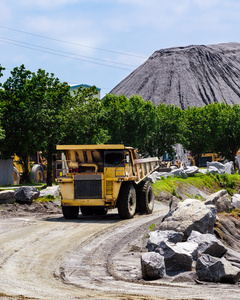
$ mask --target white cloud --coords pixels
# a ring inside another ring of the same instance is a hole
[[[146,1],[147,0],[119,0],[117,1],[121,4],[128,4],[140,6],[145,6],[149,5],[150,0]]]
[[[28,7],[39,7],[46,10],[58,7],[72,4],[82,2],[81,0],[21,0],[17,2],[19,3],[17,4]]]
[[[102,38],[100,34],[98,34],[97,29],[94,24],[92,20],[88,19],[78,19],[58,18],[52,19],[47,16],[43,16],[33,17],[29,16],[26,20],[27,28],[31,28],[31,32],[34,32],[40,35],[47,37],[51,39],[45,39],[37,40],[38,45],[42,41],[41,46],[49,47],[53,49],[57,49],[63,51],[74,53],[81,55],[87,55],[89,56],[94,53],[94,47],[99,47],[102,41]],[[59,41],[54,41],[54,39],[59,40]],[[66,43],[60,41],[66,41]]]
[[[7,4],[0,2],[0,16],[1,22],[2,24],[7,21],[11,18],[11,12],[10,8]]]
[[[194,4],[195,3],[201,8],[210,8],[214,6],[219,4],[219,0],[194,0]]]

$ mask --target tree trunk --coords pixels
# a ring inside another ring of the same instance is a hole
[[[230,161],[233,161],[234,166],[234,170],[235,170],[237,166],[236,167],[236,163],[235,158],[237,154],[237,150],[232,152],[231,153]]]
[[[194,156],[195,164],[198,168],[200,163],[201,154],[195,154]]]
[[[23,162],[23,176],[22,178],[24,183],[31,183],[29,168],[29,157],[27,154],[26,156],[22,158]]]
[[[49,145],[48,149],[47,158],[47,186],[52,186],[52,174],[53,170],[52,165],[53,164],[52,155],[51,147]]]

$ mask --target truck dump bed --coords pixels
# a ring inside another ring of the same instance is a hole
[[[77,163],[83,166],[87,167],[91,167],[96,170],[101,170],[101,164],[103,164],[102,158],[98,155],[97,151],[102,150],[129,150],[132,154],[132,163],[134,180],[138,183],[148,176],[155,170],[159,167],[159,160],[157,157],[143,158],[136,158],[136,153],[133,147],[126,147],[121,144],[112,144],[107,145],[103,144],[97,145],[57,145],[57,150],[61,150],[68,153],[66,160],[70,168],[76,166]]]

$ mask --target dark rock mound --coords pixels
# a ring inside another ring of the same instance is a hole
[[[215,102],[224,102],[228,104],[240,104],[240,43],[226,43],[226,44],[179,47],[160,50],[153,53],[148,60],[135,70],[121,82],[110,92],[119,95],[125,94],[128,98],[132,95],[139,95],[146,101],[150,100],[154,104],[160,103],[177,105],[183,109],[194,106],[203,106]]]

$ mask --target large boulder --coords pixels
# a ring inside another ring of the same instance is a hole
[[[184,233],[184,240],[187,240],[193,230],[198,231],[201,233],[213,233],[215,223],[217,214],[215,206],[211,205],[206,205],[202,202],[198,200],[194,199],[188,199],[183,202],[180,202],[174,211],[171,211],[169,214],[161,224],[159,230],[173,230]]]
[[[213,162],[207,162],[207,168],[208,172],[215,174],[216,173],[223,174],[225,173],[225,169],[223,164],[219,162],[215,161],[211,161]],[[214,170],[214,172],[210,171],[213,170]]]
[[[155,249],[155,252],[157,252],[164,257],[166,271],[171,272],[175,272],[190,271],[192,268],[192,264],[193,260],[191,255],[181,247],[180,247],[176,244],[163,241],[162,241],[159,246]]]
[[[16,202],[15,195],[14,196],[14,191],[12,190],[8,190],[4,191],[1,191],[0,194],[0,204],[12,204]]]
[[[182,166],[181,168],[175,169],[170,172],[170,176],[181,176],[181,178],[185,179],[187,178],[187,174],[186,174],[184,169]]]
[[[39,197],[53,196],[51,197],[55,198],[58,197],[60,194],[60,189],[58,185],[53,186],[49,187],[48,187],[40,191],[40,193]]]
[[[187,253],[191,256],[194,261],[196,261],[198,257],[198,244],[193,241],[187,241],[185,242],[180,242],[176,244],[179,250],[181,249],[181,251]]]
[[[33,201],[33,199],[37,199],[39,197],[40,193],[41,192],[37,189],[33,187],[29,186],[25,186],[18,188],[15,192],[15,197],[17,202],[22,203],[26,203],[31,204]]]
[[[156,171],[154,172],[149,175],[147,176],[149,177],[147,177],[150,182],[155,183],[157,179],[158,180],[162,180],[161,179],[159,175],[159,172]]]
[[[164,172],[160,171],[162,172],[158,172],[159,177],[162,178],[160,177],[168,178],[169,176],[173,177],[173,175],[169,172]]]
[[[208,196],[204,202],[205,205],[215,205],[217,210],[217,213],[226,212],[230,212],[230,211],[232,207],[230,199],[229,199],[227,191],[224,189]]]
[[[225,258],[219,258],[213,257],[207,254],[205,254],[200,257],[197,261],[196,266],[196,270],[199,280],[213,282],[232,283],[236,283],[240,278],[240,269],[231,265],[230,261],[229,263]]]
[[[234,194],[231,198],[231,202],[232,208],[236,209],[240,209],[240,194]]]
[[[162,278],[166,273],[164,258],[158,253],[154,252],[147,252],[149,253],[144,253],[141,257],[141,258],[142,278],[146,280],[153,280]]]
[[[217,173],[222,174],[228,173],[229,174],[233,174],[234,172],[234,166],[233,162],[228,162],[224,164],[221,163],[216,161],[211,161],[213,162],[207,162],[207,168],[208,172],[212,173],[213,174]]]
[[[160,243],[163,241],[171,242],[172,243],[176,243],[181,242],[183,237],[183,233],[181,232],[177,232],[173,230],[167,230],[165,231],[157,230],[149,233],[149,237],[147,243],[148,252],[155,251],[155,249],[159,247]]]
[[[225,254],[224,253],[224,258],[226,258],[232,265],[237,267],[240,268],[240,254],[239,252],[234,250],[230,248],[227,248],[227,250]]]
[[[193,176],[197,173],[199,172],[199,168],[196,166],[188,166],[184,168],[184,172],[188,175],[186,176]]]
[[[230,174],[234,174],[234,164],[231,160],[230,162],[228,162],[224,164],[225,172],[225,173]]]
[[[197,250],[198,256],[204,254],[208,254],[212,256],[221,258],[225,253],[226,253],[227,249],[214,235],[210,234],[202,234],[196,231],[192,231],[192,232],[188,239],[188,242],[192,242],[197,245]]]

